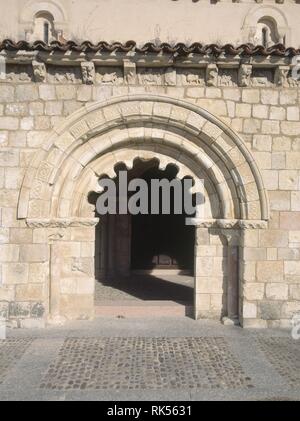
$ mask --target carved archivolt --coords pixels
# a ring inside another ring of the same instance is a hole
[[[103,102],[94,103],[75,112],[51,132],[42,148],[36,155],[23,180],[18,207],[18,217],[32,219],[81,217],[91,215],[86,212],[82,213],[88,192],[93,190],[103,169],[114,172],[114,165],[121,161],[130,166],[135,157],[153,158],[156,154],[160,163],[175,162],[183,175],[188,171],[204,179],[210,206],[217,210],[212,216],[219,219],[268,220],[268,207],[267,198],[260,173],[251,154],[240,137],[222,122],[206,111],[188,102],[163,96],[151,95],[133,95],[114,98]]]

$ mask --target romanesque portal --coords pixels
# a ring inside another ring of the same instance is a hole
[[[87,106],[73,114],[52,131],[27,171],[23,182],[19,200],[18,218],[24,219],[29,230],[34,229],[38,238],[44,237],[44,241],[28,246],[32,256],[42,250],[48,255],[49,273],[49,300],[45,305],[45,313],[49,321],[72,318],[88,318],[94,315],[94,285],[95,227],[99,221],[95,216],[95,206],[88,201],[88,193],[97,192],[100,174],[107,174],[113,178],[115,165],[122,163],[132,169],[134,160],[139,159],[145,162],[156,159],[161,170],[169,163],[176,165],[178,172],[177,177],[193,176],[205,180],[205,218],[196,221],[194,253],[194,317],[228,318],[246,324],[247,318],[243,312],[247,305],[241,293],[240,285],[246,272],[248,251],[255,252],[253,237],[266,227],[268,216],[267,199],[262,180],[254,160],[241,138],[218,119],[204,110],[187,102],[150,94],[119,97]]]

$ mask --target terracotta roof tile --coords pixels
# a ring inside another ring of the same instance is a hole
[[[300,49],[288,48],[281,44],[277,44],[268,48],[261,46],[256,46],[252,44],[245,44],[235,47],[231,44],[220,46],[216,44],[203,45],[197,41],[189,46],[183,43],[178,43],[173,46],[167,43],[163,43],[159,45],[149,42],[142,47],[138,47],[135,41],[128,41],[123,44],[119,42],[115,42],[110,44],[104,41],[100,41],[96,45],[89,41],[85,41],[79,44],[71,40],[64,43],[57,41],[52,41],[49,45],[41,41],[36,41],[32,43],[23,40],[16,42],[9,39],[5,39],[0,44],[0,51],[16,51],[20,50],[31,51],[42,51],[49,52],[58,51],[65,52],[69,51],[84,52],[122,52],[126,53],[135,51],[135,52],[144,54],[151,53],[159,53],[176,54],[180,56],[185,56],[192,53],[205,55],[208,54],[217,56],[221,54],[229,55],[252,56],[256,55],[267,56],[282,56],[291,57],[300,54]]]

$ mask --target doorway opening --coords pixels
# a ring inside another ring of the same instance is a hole
[[[127,171],[127,177],[128,183],[135,178],[144,179],[148,186],[148,214],[109,214],[102,216],[97,215],[100,219],[96,232],[95,266],[96,284],[95,298],[96,314],[112,316],[153,316],[192,315],[194,291],[194,227],[185,224],[186,215],[182,206],[183,211],[180,215],[176,209],[172,187],[170,191],[170,206],[168,214],[164,214],[162,206],[163,199],[160,195],[158,214],[151,214],[151,194],[150,189],[151,181],[166,179],[170,181],[176,178],[178,170],[175,165],[170,164],[164,169],[159,169],[159,162],[155,159],[147,161],[136,159],[132,168],[128,170],[123,163],[115,167],[116,176],[115,181],[118,187],[118,178],[121,171]],[[130,192],[129,198],[134,194]]]

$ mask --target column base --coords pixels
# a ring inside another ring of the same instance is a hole
[[[238,317],[233,317],[235,316],[231,317],[226,316],[222,318],[222,324],[226,326],[240,326],[240,323]]]

